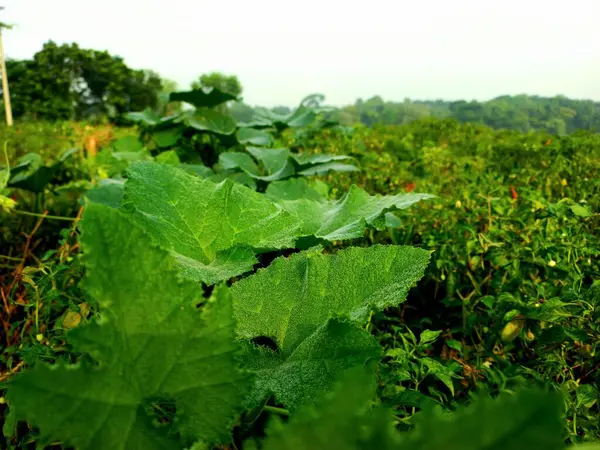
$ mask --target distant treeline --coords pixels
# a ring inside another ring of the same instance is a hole
[[[162,114],[181,108],[180,104],[165,105],[168,93],[182,88],[151,70],[132,69],[126,65],[123,59],[103,51],[81,48],[75,43],[58,45],[50,40],[30,60],[7,60],[7,69],[14,117],[18,120],[83,120],[96,119],[119,123],[127,112],[151,108]],[[401,102],[385,101],[378,95],[367,100],[358,99],[353,105],[344,106],[333,113],[341,122],[348,124],[362,123],[368,126],[376,124],[404,124],[425,117],[454,118],[462,122],[483,124],[496,128],[512,129],[521,131],[540,130],[562,135],[581,129],[600,132],[600,102],[570,99],[564,96],[546,97],[518,95],[500,97],[487,101],[425,101],[405,99]],[[201,75],[189,88],[215,87],[237,96],[243,94],[243,88],[236,76],[214,72]],[[241,121],[251,121],[254,109],[240,101],[222,106],[223,112],[227,111]],[[283,114],[291,113],[290,108],[281,106],[271,110]]]
[[[501,96],[488,101],[446,101],[442,100],[426,101],[405,99],[401,102],[385,101],[378,96],[365,100],[359,99],[352,105],[345,106],[337,111],[338,118],[344,123],[351,124],[362,123],[368,126],[376,124],[394,125],[405,124],[424,117],[454,118],[460,121],[482,124],[500,129],[511,129],[525,132],[533,130],[541,130],[561,135],[582,129],[600,132],[600,102],[570,99],[564,96],[546,97],[523,95]],[[251,111],[248,106],[239,103],[231,106],[231,113],[241,118],[247,118]],[[283,113],[289,112],[289,108],[279,107],[273,109]]]

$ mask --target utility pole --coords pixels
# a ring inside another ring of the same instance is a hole
[[[2,32],[3,29],[10,29],[12,26],[0,22],[0,68],[2,75],[2,86],[5,109],[6,122],[9,127],[13,125],[13,121],[9,90],[7,73],[6,68],[4,51],[3,47]],[[0,7],[0,11],[4,9],[4,7]]]

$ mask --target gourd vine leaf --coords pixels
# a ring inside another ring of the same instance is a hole
[[[308,176],[325,174],[331,171],[345,172],[359,170],[356,166],[337,162],[343,160],[353,160],[350,156],[321,154],[317,155],[301,154],[294,154],[287,148],[268,148],[250,146],[246,148],[249,154],[238,152],[226,152],[219,155],[219,162],[223,169],[231,171],[236,170],[242,171],[254,179],[271,182],[286,179],[295,175]],[[259,168],[258,163],[262,165],[263,169]]]
[[[171,252],[179,261],[183,276],[198,281],[213,284],[251,270],[256,261],[255,251],[292,248],[298,233],[298,226],[294,218],[264,196],[227,179],[217,184],[211,181],[193,176],[178,168],[151,162],[133,163],[129,169],[129,177],[125,185],[125,195],[122,209],[127,212],[152,235],[161,246]]]
[[[243,127],[238,129],[236,133],[236,138],[239,144],[245,145],[270,146],[273,142],[273,136],[268,132],[263,130]],[[237,126],[240,126],[239,122]]]
[[[293,200],[304,199],[315,200],[319,202],[327,202],[329,194],[329,186],[325,183],[317,179],[308,180],[305,178],[293,178],[291,179],[273,182],[269,184],[266,190],[265,195],[274,201]]]
[[[249,405],[253,406],[258,404],[271,393],[275,394],[277,400],[293,410],[300,405],[314,402],[320,393],[328,390],[338,374],[343,373],[350,368],[361,367],[370,360],[379,360],[382,355],[382,348],[373,336],[346,320],[328,319],[324,324],[313,332],[288,354],[283,355],[271,350],[247,344],[244,360],[245,366],[256,374],[256,385],[247,401]]]
[[[216,110],[207,108],[199,108],[194,111],[184,113],[183,122],[189,127],[199,131],[209,132],[214,134],[227,136],[231,135],[236,131],[237,123],[234,118],[231,117]]]
[[[214,107],[229,101],[233,101],[238,98],[234,95],[213,87],[201,87],[201,88],[188,91],[171,92],[169,96],[169,102],[175,102],[182,101],[193,105],[198,108],[201,107]]]
[[[529,450],[534,449],[555,450],[564,449],[563,432],[563,400],[557,392],[548,393],[536,390],[518,392],[515,396],[505,396],[494,399],[487,397],[477,399],[470,405],[453,413],[443,415],[433,410],[425,409],[414,417],[415,429],[406,435],[400,448],[414,450],[506,450]]]
[[[336,383],[331,392],[320,396],[316,405],[306,405],[293,415],[286,426],[275,420],[267,430],[267,436],[263,448],[267,450],[325,450],[334,449],[347,450],[360,449],[369,450],[373,449],[390,450],[398,448],[399,434],[394,428],[392,412],[379,405],[371,407],[376,392],[376,380],[372,371],[363,367],[350,370]]]
[[[271,392],[289,408],[294,409],[304,402],[314,400],[320,391],[329,387],[338,373],[354,365],[362,364],[367,357],[378,357],[379,350],[369,334],[350,325],[364,325],[373,311],[397,305],[404,301],[410,288],[422,277],[430,258],[430,252],[412,247],[376,245],[368,248],[349,248],[332,255],[319,254],[317,250],[310,250],[284,258],[278,258],[268,267],[234,284],[231,289],[238,326],[238,334],[242,339],[251,340],[261,337],[271,338],[276,344],[279,351],[270,353],[250,346],[245,359],[257,372],[257,387],[253,396],[254,401]]]
[[[122,203],[124,188],[124,180],[108,178],[100,181],[97,186],[85,192],[85,197],[89,202],[107,205],[116,209],[120,208]],[[86,204],[83,200],[79,203]]]
[[[276,189],[267,188],[266,195],[275,201],[296,218],[301,223],[303,236],[312,236],[329,241],[352,239],[362,237],[367,226],[381,229],[385,227],[386,221],[385,214],[390,211],[405,209],[420,201],[436,197],[430,194],[418,193],[413,193],[382,196],[378,194],[372,196],[357,186],[353,184],[349,191],[338,200],[322,201],[306,198],[287,199],[281,194],[287,190],[285,184],[279,184]]]
[[[89,204],[84,215],[81,240],[87,272],[83,287],[98,301],[102,312],[99,319],[72,331],[69,338],[76,351],[90,355],[98,365],[83,361],[75,365],[54,365],[38,364],[9,383],[7,398],[17,417],[41,428],[42,440],[58,439],[79,449],[153,449],[178,448],[198,440],[213,443],[226,441],[252,381],[247,373],[239,369],[238,358],[240,347],[236,340],[230,295],[224,286],[215,289],[216,300],[210,298],[200,312],[195,305],[203,300],[196,283],[179,279],[176,261],[165,251],[153,245],[149,236],[122,213],[105,205]],[[175,403],[175,416],[169,425],[157,428],[147,410],[162,402]]]

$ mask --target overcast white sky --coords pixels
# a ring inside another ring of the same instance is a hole
[[[572,97],[600,100],[600,0],[367,0],[209,0],[0,0],[5,9],[0,15],[0,21],[17,24],[17,28],[4,33],[5,52],[9,58],[30,58],[49,38],[57,42],[78,42],[82,47],[104,50],[123,57],[131,67],[154,69],[163,76],[175,80],[184,88],[201,73],[215,71],[237,74],[244,87],[244,98],[247,103],[267,106],[296,104],[306,94],[317,92],[326,94],[328,104],[341,105],[378,94],[387,100],[417,99],[486,99],[505,94],[566,95]]]

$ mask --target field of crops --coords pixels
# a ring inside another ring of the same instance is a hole
[[[0,418],[3,424],[2,448],[153,449],[518,449],[600,449],[600,214],[600,134],[578,132],[565,136],[497,130],[450,120],[424,119],[402,126],[349,127],[338,124],[317,97],[309,97],[287,116],[259,108],[251,121],[240,123],[217,108],[235,97],[216,89],[200,89],[170,94],[172,101],[189,103],[195,108],[160,117],[149,110],[129,114],[132,128],[91,127],[77,124],[20,124],[0,136],[6,145],[0,168],[0,278],[1,296]]]

